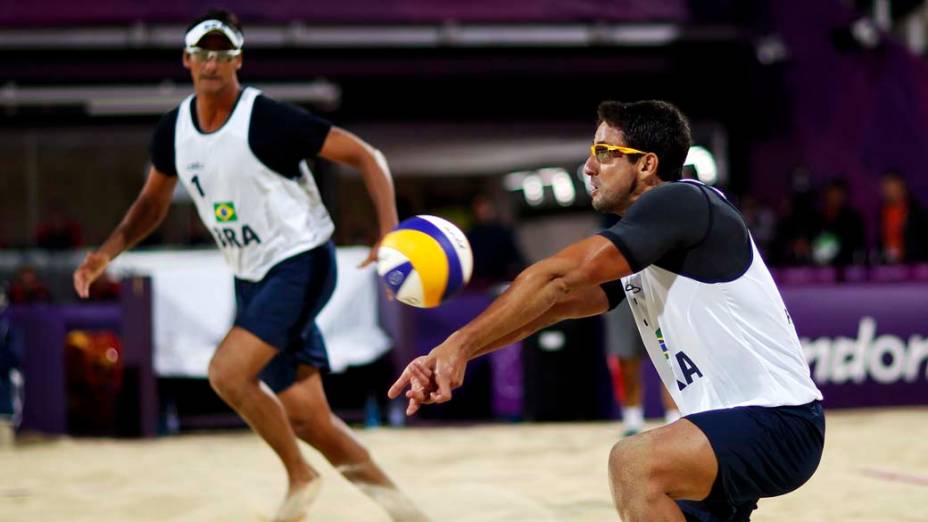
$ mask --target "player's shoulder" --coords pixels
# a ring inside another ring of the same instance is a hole
[[[179,106],[163,114],[156,125],[152,134],[152,138],[153,142],[157,142],[166,141],[172,144],[174,139],[176,125],[178,118],[180,108]]]
[[[694,181],[681,180],[677,181],[663,183],[652,191],[661,194],[665,197],[669,196],[673,197],[690,198],[697,196],[703,197],[703,191],[705,187],[702,183]]]
[[[255,98],[253,111],[257,114],[279,117],[284,117],[297,118],[309,116],[309,112],[301,107],[291,103],[277,100],[263,93],[259,93]]]
[[[692,206],[702,206],[706,205],[707,200],[702,188],[701,184],[682,181],[663,183],[651,189],[641,196],[638,202],[643,206],[650,206],[655,205],[666,206],[670,208],[680,208]]]
[[[157,125],[158,129],[169,126],[173,128],[176,123],[179,114],[180,108],[180,104],[171,110],[166,112],[162,114]]]

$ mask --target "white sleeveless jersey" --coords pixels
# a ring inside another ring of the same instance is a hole
[[[663,382],[683,414],[741,406],[779,406],[804,404],[823,397],[812,380],[794,326],[777,288],[752,239],[747,235],[753,259],[742,274],[727,282],[702,282],[653,264],[621,280],[644,345]]]
[[[325,243],[333,233],[334,225],[322,201],[313,176],[305,160],[299,164],[301,177],[290,179],[270,169],[257,158],[249,146],[249,131],[254,102],[260,91],[250,87],[244,89],[228,121],[215,132],[204,134],[195,127],[191,114],[192,95],[184,100],[179,107],[175,131],[175,164],[180,179],[195,203],[200,217],[213,236],[237,278],[258,282],[277,262]]]

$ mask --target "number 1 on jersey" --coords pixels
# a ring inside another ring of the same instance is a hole
[[[194,176],[191,181],[195,185],[198,192],[201,197],[205,197],[205,194],[199,182],[198,176]]]

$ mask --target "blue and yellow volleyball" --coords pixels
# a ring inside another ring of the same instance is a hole
[[[465,286],[471,277],[473,262],[472,250],[464,233],[452,223],[439,217],[427,215],[418,215],[403,221],[392,231],[383,237],[378,254],[378,272],[387,290],[396,300],[408,305],[421,308],[430,308],[438,306]]]

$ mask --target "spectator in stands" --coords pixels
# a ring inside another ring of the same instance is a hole
[[[834,179],[826,185],[822,193],[822,201],[817,229],[812,242],[812,258],[819,265],[844,266],[856,263],[863,263],[866,256],[863,218],[859,212],[848,203],[847,183],[841,179]]]
[[[9,294],[9,302],[16,304],[25,304],[51,301],[51,295],[46,284],[41,281],[35,268],[29,265],[20,268],[15,277],[10,287]]]
[[[767,254],[776,232],[777,222],[776,216],[772,209],[765,205],[749,194],[742,197],[741,204],[742,214],[754,240],[759,250],[763,253]]]
[[[474,254],[474,263],[471,284],[474,288],[486,288],[504,282],[511,281],[525,266],[525,259],[517,243],[513,230],[499,220],[498,214],[490,198],[485,195],[479,195],[472,200],[472,209],[474,217],[474,225],[466,232]]]
[[[881,181],[881,189],[882,201],[880,227],[880,244],[882,259],[888,263],[920,262],[928,261],[928,215],[910,192],[905,179],[898,171],[890,170],[883,174]]]
[[[810,264],[812,260],[812,240],[818,220],[815,205],[815,194],[812,189],[808,170],[802,166],[795,168],[792,174],[792,191],[789,197],[783,201],[780,213],[780,221],[771,248],[771,262],[775,265],[799,265]]]

